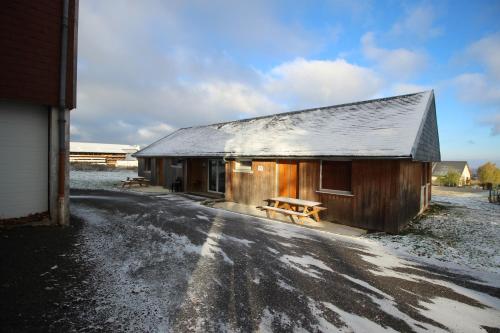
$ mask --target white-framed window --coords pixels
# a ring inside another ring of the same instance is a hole
[[[342,161],[322,160],[320,164],[320,186],[319,191],[322,192],[337,194],[342,194],[351,195],[352,193],[351,185],[352,161]]]
[[[234,171],[237,172],[244,172],[251,173],[252,171],[252,160],[250,159],[239,159],[235,161],[235,167]]]
[[[182,168],[183,166],[183,160],[181,159],[173,159],[171,163],[171,167],[174,168]]]

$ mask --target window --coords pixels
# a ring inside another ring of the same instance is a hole
[[[171,167],[174,168],[182,168],[183,166],[183,160],[181,159],[173,159],[171,163]]]
[[[324,160],[326,161],[321,161],[320,170],[320,191],[332,192],[342,194],[351,194],[351,171],[352,165],[351,161],[328,161]]]
[[[236,160],[235,163],[235,172],[246,172],[251,173],[252,171],[252,160]]]
[[[144,171],[151,171],[151,158],[144,158]]]

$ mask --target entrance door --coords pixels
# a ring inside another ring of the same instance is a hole
[[[162,158],[157,158],[156,161],[156,172],[157,178],[156,176],[157,184],[158,185],[163,186],[165,181],[164,180],[164,167],[163,169],[164,163],[164,159]]]
[[[298,162],[291,160],[280,160],[278,163],[278,192],[279,196],[294,198],[298,198]]]
[[[225,164],[223,160],[219,159],[209,159],[208,178],[208,191],[212,192],[225,193]]]

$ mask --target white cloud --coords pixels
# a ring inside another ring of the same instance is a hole
[[[375,37],[373,32],[367,32],[361,39],[363,53],[366,58],[374,61],[380,70],[394,78],[405,80],[411,78],[425,67],[427,60],[425,55],[421,53],[402,48],[394,49],[385,49],[377,46],[375,42]]]
[[[78,97],[77,110],[72,112],[72,139],[116,143],[147,144],[165,135],[176,128],[231,120],[309,107],[315,107],[378,97],[388,84],[381,78],[383,73],[340,59],[310,60],[311,54],[326,41],[335,42],[343,28],[339,25],[325,25],[323,34],[311,34],[295,21],[281,18],[279,5],[265,1],[254,1],[242,4],[224,0],[191,3],[154,0],[142,2],[128,0],[118,1],[99,1],[88,0],[80,2]],[[367,52],[381,69],[396,72],[398,78],[420,67],[419,57],[406,50],[387,50],[376,47],[373,39],[367,41]],[[268,59],[296,59],[288,61],[276,61],[275,67],[262,72],[245,65],[247,54],[265,54]],[[348,9],[352,2],[335,0],[340,7]],[[364,11],[369,7],[356,5],[349,12]],[[391,59],[391,66],[383,61],[386,56]]]
[[[420,85],[407,83],[397,83],[393,85],[392,86],[391,90],[394,95],[398,95],[409,94],[419,92],[430,90],[432,89],[432,87],[424,85]]]
[[[133,138],[139,141],[143,146],[145,142],[146,143],[150,143],[155,141],[167,135],[175,130],[175,128],[165,123],[155,124],[139,128],[137,130],[134,134],[138,135]]]
[[[373,97],[380,89],[383,83],[379,76],[374,72],[367,68],[351,64],[342,59],[332,60],[307,60],[300,58],[284,63],[272,69],[268,75],[268,81],[265,85],[265,89],[272,95],[299,107],[314,107],[324,105],[329,105]]]
[[[491,135],[495,136],[496,135],[500,135],[500,112],[496,112],[498,113],[488,116],[484,117],[481,121],[482,124],[491,127]]]
[[[488,77],[483,74],[477,73],[465,73],[456,77],[451,81],[457,90],[457,95],[460,100],[467,102],[471,102],[481,104],[500,104],[500,85],[496,84],[488,79]]]
[[[438,36],[442,34],[442,28],[434,26],[436,16],[435,9],[431,5],[425,4],[421,4],[419,5],[408,9],[404,18],[393,25],[390,32],[391,34],[399,36],[415,36],[422,40]]]
[[[484,65],[488,71],[488,75],[495,78],[496,80],[500,80],[500,32],[487,36],[470,45],[465,53],[471,58],[469,59],[478,61]]]

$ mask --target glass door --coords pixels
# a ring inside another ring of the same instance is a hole
[[[219,159],[210,159],[208,162],[208,191],[212,192],[225,193],[225,164],[223,160]]]

